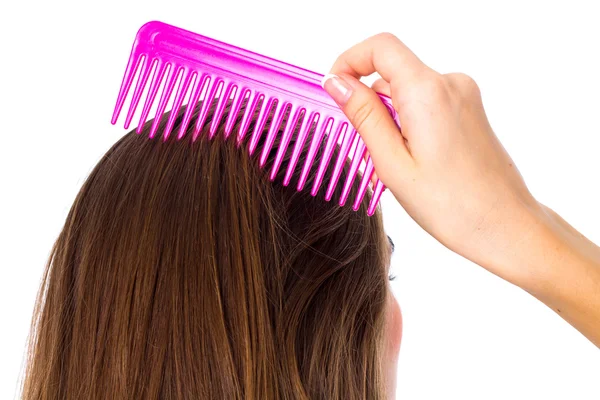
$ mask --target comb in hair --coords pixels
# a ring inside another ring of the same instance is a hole
[[[330,162],[334,162],[334,169],[325,194],[325,200],[330,201],[346,160],[350,158],[350,169],[339,200],[340,207],[346,203],[352,186],[362,164],[365,164],[357,195],[353,202],[353,210],[358,209],[365,195],[374,171],[373,163],[363,141],[341,110],[321,86],[322,75],[191,32],[161,22],[153,21],[143,25],[137,33],[122,82],[112,118],[112,125],[117,121],[136,75],[137,79],[123,126],[128,129],[139,103],[144,100],[137,131],[141,132],[152,108],[157,107],[149,135],[153,139],[157,133],[160,120],[168,105],[172,103],[171,113],[162,133],[164,141],[171,135],[177,112],[187,97],[188,105],[178,134],[179,140],[185,134],[197,103],[203,101],[195,124],[193,140],[198,137],[206,121],[210,105],[218,98],[208,137],[214,137],[228,102],[231,101],[231,110],[225,121],[225,136],[229,137],[244,100],[246,105],[237,134],[238,145],[245,138],[254,114],[259,113],[250,139],[249,150],[253,155],[272,110],[271,122],[259,160],[261,168],[265,164],[286,113],[288,117],[270,174],[271,181],[275,178],[293,134],[297,134],[291,159],[283,181],[284,186],[289,184],[303,147],[311,129],[315,129],[296,189],[303,189],[322,142],[327,140],[310,193],[315,196],[318,192]],[[382,182],[377,179],[368,209],[368,216],[373,214],[385,188]],[[379,95],[398,125],[398,118],[388,97]],[[340,151],[336,160],[331,160],[334,148],[339,143]],[[162,90],[157,105],[155,101],[161,86]]]

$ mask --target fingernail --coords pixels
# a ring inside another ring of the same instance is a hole
[[[333,99],[338,105],[342,106],[346,104],[352,93],[352,88],[341,78],[336,75],[332,74],[327,74],[322,78],[321,84],[324,89]]]

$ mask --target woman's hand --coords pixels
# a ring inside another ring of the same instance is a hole
[[[528,290],[557,310],[571,288],[558,289],[556,279],[564,280],[560,272],[578,270],[571,265],[564,269],[565,263],[578,263],[581,259],[565,257],[584,248],[593,254],[589,268],[582,266],[581,279],[592,279],[588,301],[599,311],[582,310],[597,328],[584,328],[585,332],[596,344],[600,344],[600,250],[584,238],[585,244],[569,242],[564,221],[534,199],[513,162],[494,133],[486,116],[477,84],[465,74],[440,74],[425,65],[399,40],[391,34],[380,34],[354,46],[339,57],[323,83],[325,89],[341,107],[365,142],[372,157],[377,174],[415,221],[448,248],[477,263],[503,278]],[[390,96],[401,123],[400,131],[377,96],[376,91]],[[383,77],[370,88],[360,82],[358,78],[377,72]],[[561,310],[561,315],[575,325],[579,316],[566,316]],[[581,281],[571,276],[569,280],[581,289]]]
[[[450,249],[474,261],[480,261],[499,246],[509,244],[499,242],[499,235],[511,224],[533,223],[529,213],[539,211],[539,206],[527,189],[515,165],[495,135],[486,117],[478,87],[472,79],[462,74],[441,75],[424,65],[405,45],[392,35],[381,34],[358,44],[340,56],[330,71],[338,76],[325,80],[324,87],[340,105],[363,138],[372,156],[377,174],[411,216],[426,230]],[[402,133],[397,127],[375,92],[356,79],[377,72],[384,78],[374,84],[374,89],[391,97],[401,122]]]

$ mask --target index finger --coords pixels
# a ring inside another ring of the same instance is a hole
[[[375,72],[379,73],[383,79],[398,88],[409,82],[413,81],[425,71],[429,69],[408,47],[392,34],[382,33],[371,37],[353,46],[338,57],[330,71],[333,74],[345,73],[358,78],[370,75]]]

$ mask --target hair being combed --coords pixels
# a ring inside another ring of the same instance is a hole
[[[324,187],[316,197],[293,188],[299,167],[289,188],[281,184],[290,156],[288,151],[274,183],[267,177],[278,145],[277,141],[264,169],[259,168],[256,156],[249,156],[246,141],[238,149],[235,138],[225,140],[222,124],[213,140],[209,140],[206,128],[195,142],[190,139],[197,111],[182,141],[173,134],[168,140],[148,139],[149,122],[140,136],[130,131],[108,151],[85,182],[72,207],[54,247],[42,283],[33,321],[23,392],[23,399],[257,399],[326,399],[330,400],[383,399],[384,385],[381,366],[386,293],[385,244],[380,213],[367,218],[368,194],[357,212],[323,200]],[[183,115],[178,115],[173,131],[178,129]],[[341,196],[339,183],[333,198]],[[298,165],[304,165],[305,150]],[[346,178],[347,165],[339,181]],[[168,118],[164,115],[159,133]]]

